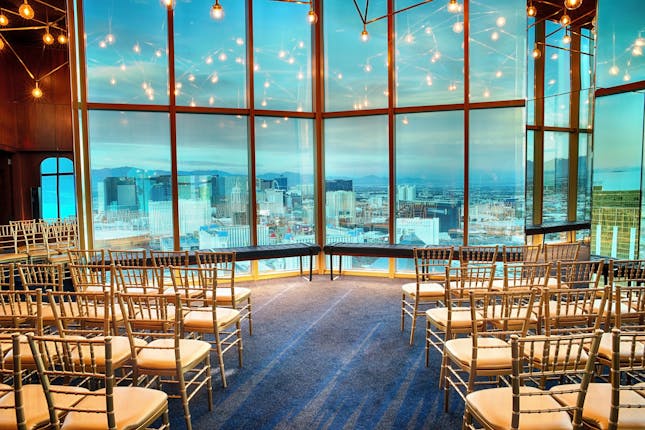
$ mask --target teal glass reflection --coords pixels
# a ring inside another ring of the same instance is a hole
[[[569,141],[569,137],[568,133],[560,132],[544,132],[544,173],[543,196],[543,217],[542,222],[546,224],[551,223],[555,223],[567,221],[569,175],[569,153],[568,149]]]

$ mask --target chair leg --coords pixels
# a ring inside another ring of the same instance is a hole
[[[183,407],[187,430],[192,430],[192,422],[191,417],[188,400],[188,395],[183,374],[180,374],[178,378],[178,383]]]
[[[430,322],[426,320],[426,324],[425,343],[425,366],[428,367],[429,365],[429,355],[430,341],[429,336],[430,326]]]
[[[217,337],[216,342],[216,352],[218,359],[218,364],[220,369],[220,373],[222,381],[223,388],[227,388],[227,383],[226,379],[224,363],[222,350],[221,345],[219,338],[219,334],[217,332],[216,334]]]
[[[207,385],[206,383],[207,388],[208,402],[208,410],[211,411],[213,410],[213,406],[212,385],[212,377],[210,359],[210,355],[209,353],[206,357],[205,361],[206,371]]]
[[[237,345],[238,351],[238,362],[240,369],[243,365],[243,344],[241,328],[241,323],[238,321],[236,324],[236,328],[238,340],[238,347]]]
[[[252,336],[253,332],[252,314],[252,310],[251,297],[249,296],[247,300],[248,300],[248,315],[249,331],[249,335]]]
[[[469,410],[467,405],[465,409],[462,422],[462,430],[466,430],[472,428],[472,416]]]
[[[402,294],[401,305],[401,329],[402,333],[404,331],[405,311],[405,294]]]
[[[417,315],[418,309],[418,302],[415,298],[415,302],[412,314],[411,332],[410,337],[410,345],[412,346],[414,343],[414,336],[415,332]]]

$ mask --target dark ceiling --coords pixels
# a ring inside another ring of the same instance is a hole
[[[558,21],[563,14],[564,8],[564,0],[527,0],[527,4],[533,3],[537,10],[536,20],[547,20]],[[567,14],[569,15],[572,21],[572,26],[579,26],[586,28],[591,28],[591,22],[595,15],[596,11],[596,0],[583,0],[582,5],[578,8],[574,10],[567,10]]]
[[[34,12],[34,18],[29,20],[25,19],[19,15],[18,10],[25,0],[0,0],[0,12],[8,18],[9,24],[5,27],[0,27],[0,33],[12,46],[17,45],[30,45],[34,44],[42,46],[43,42],[42,37],[45,32],[45,27],[49,25],[51,34],[56,38],[61,33],[67,34],[66,12],[66,0],[26,0]],[[54,42],[51,48],[56,48],[59,42]]]

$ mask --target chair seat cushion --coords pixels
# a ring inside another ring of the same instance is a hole
[[[230,304],[232,301],[232,292],[230,287],[225,288],[216,288],[216,299],[218,304]],[[237,302],[245,300],[248,300],[251,294],[251,290],[249,288],[239,287],[234,287],[233,290],[235,297],[235,301]],[[212,292],[207,290],[206,295],[208,299],[212,299]]]
[[[201,332],[214,330],[213,323],[213,313],[210,307],[190,310],[184,318],[184,329],[187,331],[196,331]],[[232,323],[240,319],[240,312],[234,308],[217,307],[216,311],[217,317],[217,324],[220,329],[227,327]]]
[[[599,359],[602,359],[607,361],[611,361],[612,355],[612,335],[609,331],[602,334],[600,343],[597,355]],[[632,342],[620,342],[620,358],[621,362],[628,362],[632,356],[631,347],[632,349]],[[642,357],[645,352],[645,345],[639,342],[635,342],[634,358]]]
[[[451,329],[470,329],[472,326],[471,313],[470,308],[452,308],[451,323]],[[426,312],[426,317],[435,327],[446,328],[448,324],[448,308],[444,307],[430,308]]]
[[[25,414],[26,428],[34,428],[49,422],[49,415],[47,401],[41,384],[29,384],[22,387],[22,397]],[[55,405],[62,407],[68,407],[73,405],[80,401],[89,390],[81,387],[71,386],[56,386],[56,390],[65,391],[63,392],[52,393],[52,399]],[[15,411],[13,408],[15,405],[14,393],[12,392],[0,398],[0,429],[10,429],[15,430],[17,427]]]
[[[28,255],[29,254],[17,252],[19,253],[0,253],[0,263],[5,263],[19,261],[23,261],[28,259]]]
[[[508,387],[477,390],[468,394],[466,398],[467,406],[479,422],[487,424],[486,427],[498,430],[507,430],[511,428],[512,414],[512,389]],[[525,414],[520,414],[519,428],[523,430],[543,430],[547,428],[551,430],[571,430],[573,427],[568,413],[563,411]],[[534,396],[521,396],[520,401],[520,410],[546,410],[560,407],[559,403],[549,395],[538,395]],[[533,392],[538,393],[542,391],[533,387],[521,387],[521,392]]]
[[[548,351],[549,356],[545,358],[545,350],[546,346],[544,342],[538,341],[534,341],[524,345],[525,349],[525,355],[533,357],[536,366],[541,367],[547,359],[549,364],[553,364],[557,358],[557,363],[564,365],[566,360],[568,365],[578,363],[578,366],[584,366],[588,359],[588,355],[584,349],[580,351],[581,346],[578,344],[571,344],[571,351],[567,351],[566,345],[562,345],[557,349],[558,357],[555,356],[556,352],[555,343],[550,343]],[[533,347],[533,353],[530,352],[531,344]],[[580,359],[576,358],[580,353]],[[529,339],[534,336],[528,336]]]
[[[477,369],[486,370],[495,370],[511,372],[512,366],[512,358],[510,345],[502,339],[490,337],[479,337],[477,340],[478,347],[477,354]],[[447,340],[445,344],[443,352],[456,361],[463,367],[470,367],[472,362],[473,342],[472,337]]]
[[[166,371],[176,369],[175,352],[174,347],[175,343],[174,339],[157,339],[148,343],[146,347],[142,348],[137,357],[137,365],[144,374],[146,370],[155,371]],[[201,361],[210,353],[210,345],[208,342],[192,339],[179,339],[179,345],[180,363],[182,368],[189,368]]]
[[[590,383],[587,392],[583,408],[583,420],[594,428],[603,429],[607,429],[609,424],[609,419],[611,400],[611,392],[612,388],[610,383]],[[618,429],[641,429],[645,428],[645,415],[641,407],[631,408],[624,407],[619,409],[618,424]],[[576,393],[567,393],[563,391],[575,388],[576,384],[566,384],[552,387],[551,391],[554,398],[564,405],[575,406],[576,400]],[[620,404],[639,404],[645,407],[645,398],[634,391],[624,390],[620,390]]]
[[[445,291],[444,287],[440,284],[435,282],[431,282],[427,283],[423,283],[419,284],[419,298],[435,298],[439,299],[445,297]],[[416,296],[417,284],[416,282],[412,283],[407,283],[402,286],[402,291],[409,296],[414,297]]]
[[[123,429],[138,428],[145,424],[151,419],[160,414],[167,406],[167,395],[163,391],[138,387],[120,387],[114,387],[114,412],[117,429]],[[61,429],[68,430],[80,430],[103,429],[107,428],[107,414],[72,411],[65,418]],[[100,411],[106,409],[106,399],[104,395],[91,395],[84,398],[75,407]],[[102,389],[96,391],[97,394],[102,394],[106,391]]]
[[[75,345],[73,351],[71,351],[72,360],[77,363],[80,362],[81,356],[85,365],[91,365],[92,361],[91,352],[93,352],[94,356],[94,362],[99,368],[104,369],[105,363],[105,348],[101,345],[93,345],[93,351],[90,350],[89,345],[82,345],[80,351]],[[117,368],[123,365],[131,356],[131,351],[129,338],[125,336],[111,336],[112,358],[113,367]],[[104,340],[103,335],[91,338],[98,340]]]

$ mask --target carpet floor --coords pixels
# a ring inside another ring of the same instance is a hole
[[[440,356],[436,351],[431,352],[430,367],[424,367],[424,318],[420,318],[414,346],[409,346],[409,318],[404,333],[400,332],[400,290],[404,280],[345,276],[332,282],[326,276],[316,276],[312,283],[297,277],[239,284],[252,289],[254,334],[249,337],[247,322],[243,324],[244,346],[244,366],[238,369],[236,353],[229,353],[225,361],[229,388],[222,388],[218,368],[213,368],[213,386],[214,410],[209,413],[205,394],[199,393],[191,403],[193,429],[459,429],[464,405],[453,392],[449,413],[443,412],[443,396],[438,387]],[[181,403],[177,400],[170,400],[172,428],[185,428]]]

